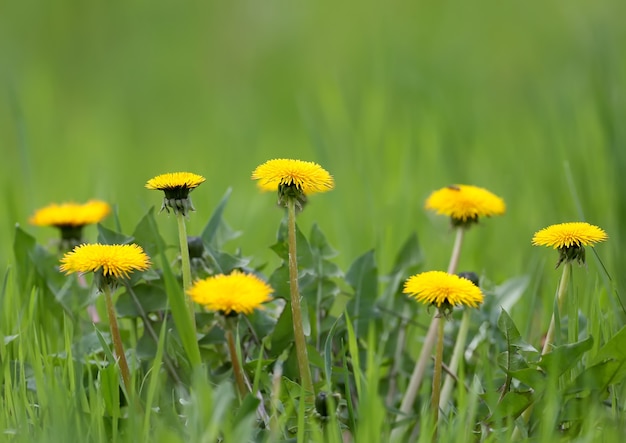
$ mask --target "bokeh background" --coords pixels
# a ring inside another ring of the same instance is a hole
[[[1,170],[0,264],[11,264],[13,229],[17,222],[44,243],[57,234],[52,228],[28,227],[27,220],[36,208],[55,202],[101,198],[117,206],[123,230],[129,234],[148,208],[160,205],[161,194],[142,188],[148,179],[163,172],[188,171],[204,175],[208,181],[192,193],[197,212],[190,216],[189,232],[199,233],[212,210],[229,186],[233,191],[224,218],[243,235],[231,243],[259,265],[277,260],[270,251],[281,215],[273,195],[261,194],[250,179],[251,170],[270,158],[287,157],[318,162],[336,177],[336,190],[314,197],[298,221],[305,231],[316,221],[340,253],[336,260],[344,269],[363,252],[375,247],[381,272],[388,271],[404,239],[416,230],[424,250],[427,269],[445,269],[453,240],[447,219],[424,212],[422,203],[433,189],[459,182],[485,187],[507,200],[507,215],[486,220],[468,235],[459,269],[476,271],[497,282],[541,268],[550,272],[557,254],[530,245],[533,232],[555,222],[586,220],[605,228],[611,240],[596,248],[618,289],[624,287],[626,206],[626,25],[626,1],[362,1],[358,2],[265,0],[213,1],[134,0],[105,2],[23,0],[3,3],[0,18],[0,129]],[[163,234],[176,244],[174,217],[158,217]],[[549,285],[552,292],[557,276],[551,274]],[[94,226],[86,234],[95,240]]]

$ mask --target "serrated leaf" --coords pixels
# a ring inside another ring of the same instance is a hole
[[[337,252],[328,242],[324,234],[315,222],[311,228],[310,237],[310,247],[312,252],[319,257],[324,259],[328,259],[336,256]]]
[[[395,259],[391,273],[402,273],[407,269],[419,266],[423,261],[424,257],[418,239],[417,235],[414,231],[403,244]]]
[[[347,307],[348,312],[354,319],[355,325],[355,331],[358,331],[359,324],[370,320],[376,315],[375,304],[378,294],[378,269],[375,260],[374,251],[370,250],[355,260],[346,274],[345,281],[354,289],[354,294]]]
[[[556,347],[550,352],[542,356],[541,360],[538,362],[538,366],[542,368],[548,373],[553,376],[559,376],[568,370],[580,363],[583,354],[589,350],[593,344],[593,339],[591,336],[576,343],[562,345]]]
[[[280,355],[293,341],[293,325],[291,307],[289,300],[285,305],[283,310],[277,322],[271,337],[271,355],[275,357]]]
[[[497,405],[493,413],[494,418],[516,419],[533,401],[533,393],[530,391],[518,392],[520,391],[512,391],[505,394],[501,401]]]
[[[593,358],[590,363],[591,366],[602,362],[608,359],[613,359],[619,361],[626,361],[626,326],[624,326],[598,350],[597,354]]]
[[[582,391],[587,391],[606,392],[608,386],[614,384],[622,382],[626,377],[626,364],[623,360],[621,361],[611,359],[597,364],[586,369],[580,374],[576,378],[568,388],[567,393],[576,393]]]
[[[502,309],[497,321],[498,328],[504,336],[507,343],[507,351],[513,353],[518,350],[537,353],[538,351],[533,347],[522,339],[521,335],[514,322],[508,313],[505,309]]]
[[[509,375],[539,392],[545,388],[546,380],[545,373],[539,370],[530,368],[515,371],[511,371]]]
[[[314,269],[314,261],[312,252],[307,239],[302,233],[296,224],[296,253],[299,270],[306,269]],[[289,258],[289,251],[287,227],[287,218],[283,218],[279,227],[276,243],[269,247],[283,260],[288,262]]]
[[[97,241],[98,243],[110,245],[115,244],[128,244],[133,242],[134,240],[133,236],[126,236],[126,235],[112,230],[100,224],[97,225],[98,234]]]
[[[520,354],[516,353],[511,353],[506,351],[499,354],[497,360],[498,365],[506,372],[509,373],[520,370],[528,368],[528,365],[525,359]]]
[[[133,241],[140,245],[150,257],[156,257],[161,252],[160,249],[161,245],[165,245],[165,241],[160,235],[160,233],[154,231],[151,227],[156,223],[155,220],[154,207],[151,207],[145,215],[141,219],[134,229],[132,236]]]
[[[127,290],[118,297],[116,304],[116,310],[119,316],[124,317],[139,317],[141,314],[137,302],[146,314],[165,310],[168,305],[168,299],[164,288],[158,285],[146,284],[139,284],[131,288],[135,297]]]
[[[223,219],[224,210],[232,192],[232,188],[228,188],[209,219],[201,234],[201,238],[206,246],[220,249],[223,243],[238,236],[238,233],[230,229]]]

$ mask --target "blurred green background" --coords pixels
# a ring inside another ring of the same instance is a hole
[[[405,237],[417,230],[430,269],[445,269],[453,240],[447,219],[424,212],[422,203],[432,190],[455,182],[483,186],[507,200],[507,215],[485,221],[468,235],[459,268],[483,273],[496,283],[539,267],[552,268],[557,254],[529,245],[533,232],[552,223],[585,219],[606,229],[611,240],[596,248],[620,288],[624,287],[626,206],[626,56],[626,1],[361,1],[143,1],[3,1],[0,17],[0,136],[3,214],[0,229],[0,263],[10,263],[14,224],[24,224],[35,209],[53,202],[102,198],[117,206],[124,231],[128,233],[151,205],[160,205],[161,194],[143,188],[147,179],[164,172],[188,171],[204,175],[208,181],[191,194],[198,212],[191,215],[189,232],[198,233],[228,186],[234,189],[224,217],[243,235],[231,244],[260,263],[276,260],[270,250],[281,215],[273,195],[259,193],[249,175],[257,165],[271,158],[288,157],[318,162],[336,177],[336,190],[313,197],[298,221],[305,230],[316,221],[340,253],[336,260],[344,269],[360,254],[375,247],[382,272],[387,272]],[[176,244],[174,217],[158,217],[164,235]],[[50,228],[26,227],[43,243],[57,234]],[[86,232],[94,240],[95,227]]]

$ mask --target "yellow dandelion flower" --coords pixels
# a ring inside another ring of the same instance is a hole
[[[441,271],[428,271],[412,276],[405,281],[403,292],[423,303],[435,305],[439,309],[445,312],[451,310],[453,306],[460,305],[464,305],[472,307],[476,307],[483,302],[483,295],[480,289],[468,279],[460,277],[456,275]]]
[[[585,253],[584,246],[592,246],[596,243],[604,241],[609,238],[606,232],[597,226],[584,222],[569,222],[549,226],[535,233],[532,240],[532,244],[538,246],[547,246],[559,250],[560,256],[556,266],[558,267],[562,262],[576,260],[583,265],[585,261]]]
[[[174,173],[168,173],[159,175],[147,181],[145,186],[147,189],[164,191],[164,199],[161,207],[161,211],[166,210],[168,213],[170,208],[176,213],[181,213],[186,216],[189,211],[195,211],[189,195],[190,191],[196,188],[206,180],[203,176],[187,172],[178,172]]]
[[[246,274],[238,271],[234,271],[228,275],[221,274],[196,281],[188,291],[192,300],[210,310],[220,312],[226,315],[242,313],[251,314],[255,308],[263,309],[262,303],[271,300],[270,294],[274,291],[268,284],[252,274]]]
[[[481,217],[505,214],[506,206],[503,199],[483,188],[470,185],[452,185],[433,192],[427,199],[425,203],[425,208],[450,217],[454,225],[464,225],[475,222]]]
[[[133,271],[142,271],[147,270],[150,266],[150,259],[145,253],[141,247],[135,244],[115,245],[91,244],[84,244],[74,248],[74,250],[65,254],[61,261],[60,270],[67,274],[78,272],[82,273],[93,272],[99,277],[103,277],[105,283],[113,283],[118,279],[128,279]]]
[[[97,200],[91,200],[84,204],[70,203],[52,204],[38,210],[30,217],[29,222],[34,225],[39,226],[70,227],[81,227],[88,224],[98,223],[108,215],[111,211],[109,204],[105,202]]]
[[[252,179],[258,180],[258,186],[265,191],[277,191],[281,187],[294,187],[306,195],[324,192],[331,190],[334,186],[334,181],[331,175],[317,163],[305,161],[288,159],[274,159],[266,162],[256,168],[252,174]]]

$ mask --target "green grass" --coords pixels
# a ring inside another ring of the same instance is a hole
[[[398,273],[445,268],[454,239],[447,220],[422,210],[430,191],[455,182],[486,187],[506,200],[507,215],[486,220],[467,234],[458,270],[475,270],[493,292],[511,278],[528,277],[521,296],[508,310],[523,339],[538,348],[550,319],[559,272],[553,271],[556,253],[529,245],[533,232],[552,223],[582,220],[604,227],[610,239],[588,254],[587,268],[574,268],[571,294],[581,312],[580,339],[592,335],[594,343],[580,364],[585,365],[626,323],[626,277],[623,273],[626,217],[626,102],[624,98],[626,29],[621,23],[626,7],[622,1],[432,3],[240,2],[130,2],[98,5],[77,1],[46,2],[29,0],[4,4],[0,20],[0,190],[3,214],[0,224],[0,270],[4,277],[0,303],[1,441],[143,440],[188,441],[245,441],[251,434],[255,406],[240,407],[215,338],[206,338],[203,356],[208,374],[184,374],[186,389],[173,385],[160,365],[157,351],[174,357],[185,368],[179,341],[165,333],[136,375],[145,413],[119,408],[115,372],[76,299],[66,313],[45,297],[29,264],[30,256],[14,256],[15,224],[47,248],[56,231],[27,225],[32,211],[51,202],[100,198],[116,205],[117,214],[103,224],[128,236],[152,206],[160,207],[161,195],[142,186],[158,173],[186,170],[208,177],[191,195],[196,208],[187,225],[189,235],[199,235],[228,187],[233,189],[223,219],[242,235],[221,246],[228,254],[239,250],[269,277],[282,260],[271,250],[282,215],[272,195],[259,193],[249,175],[257,165],[275,156],[317,161],[335,176],[336,189],[312,199],[297,221],[307,238],[315,222],[339,254],[331,259],[343,272],[372,248],[378,304],[392,311],[375,323],[380,342],[371,338],[367,323],[351,317],[357,336],[350,336],[347,318],[339,319],[332,351],[341,357],[350,348],[351,361],[334,361],[335,392],[341,392],[340,420],[357,435],[386,437],[400,398],[389,408],[384,406],[396,341],[396,315],[408,316],[407,339],[397,380],[399,393],[406,387],[430,314],[399,296],[384,277],[392,273],[396,256],[406,239],[416,231],[423,261]],[[609,407],[592,408],[581,425],[580,440],[593,442],[601,428],[606,440],[624,424],[625,384],[612,386]],[[466,384],[472,385],[476,373],[486,392],[495,392],[504,375],[492,362],[503,349],[478,340],[475,358],[466,364]],[[456,415],[442,428],[442,440],[469,434],[468,425],[485,416],[485,404],[471,391],[458,394]],[[278,408],[287,411],[281,418],[280,438],[292,437],[284,429],[302,430],[298,386],[283,382]],[[474,315],[469,340],[484,326],[486,337],[498,337],[496,305],[490,312]],[[172,259],[176,240],[175,217],[162,214],[154,218]],[[333,322],[343,313],[342,303],[356,292],[349,282],[337,279],[342,292],[332,313]],[[141,321],[124,319],[128,344],[142,343]],[[273,364],[249,370],[264,388],[270,387]],[[546,418],[535,433],[538,441],[553,441],[554,423]],[[410,425],[427,406],[431,387],[423,387]],[[557,413],[559,404],[546,400],[547,418]],[[320,361],[328,363],[322,340],[317,350]],[[292,374],[294,359],[286,356],[285,373]],[[256,363],[261,347],[254,347],[247,356]],[[87,227],[87,238],[95,242],[98,229]],[[277,345],[281,338],[265,328]],[[430,440],[423,432],[416,441]],[[326,335],[333,323],[322,326]]]

